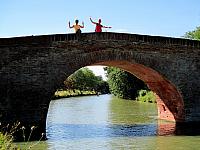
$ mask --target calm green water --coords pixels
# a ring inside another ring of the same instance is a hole
[[[161,122],[157,120],[157,109],[155,104],[150,104],[118,99],[110,95],[101,95],[99,96],[91,96],[62,99],[51,102],[47,119],[47,141],[41,142],[31,149],[52,150],[123,150],[129,149],[144,150],[191,150],[200,149],[200,136],[186,136],[184,135],[178,136],[174,134],[174,123]],[[36,143],[27,143],[31,145]],[[24,146],[24,143],[20,144]]]

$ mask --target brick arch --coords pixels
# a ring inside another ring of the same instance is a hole
[[[75,62],[71,62],[67,61],[65,65],[70,65],[70,70],[66,70],[68,76],[74,72],[82,67],[93,65],[99,65],[112,66],[120,68],[131,73],[146,83],[149,88],[156,93],[157,106],[158,110],[158,118],[170,121],[181,122],[185,120],[185,115],[184,102],[182,96],[179,91],[173,83],[164,76],[166,72],[159,73],[157,66],[154,66],[156,59],[152,57],[146,61],[146,58],[141,55],[135,55],[130,51],[124,50],[126,51],[116,50],[114,51],[109,49],[105,49],[100,52],[98,50],[96,53],[92,52],[91,53],[79,54],[74,56],[74,60],[80,60]],[[61,79],[60,75],[60,81],[64,81],[64,75]],[[60,60],[63,61],[65,60]]]
[[[136,63],[137,62],[132,62],[129,60],[110,60],[106,61],[106,60],[102,61],[99,59],[95,59],[95,61],[92,61],[93,58],[90,58],[91,55],[90,55],[86,57],[88,61],[81,62],[72,69],[69,75],[71,74],[82,67],[92,65],[100,65],[117,67],[124,70],[129,72],[137,77],[147,84],[148,87],[155,93],[156,97],[158,112],[158,118],[170,121],[181,122],[185,120],[185,116],[184,103],[183,99],[180,93],[173,83],[172,83],[162,75],[153,69],[144,65]]]

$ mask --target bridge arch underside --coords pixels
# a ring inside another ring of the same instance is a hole
[[[182,97],[179,92],[174,85],[157,72],[154,70],[150,68],[140,64],[128,62],[129,61],[105,61],[93,64],[94,65],[112,66],[115,67],[122,69],[134,75],[138,78],[142,80],[148,87],[150,89],[155,93],[157,103],[158,113],[158,118],[161,119],[170,121],[181,122],[185,120],[184,107],[184,103]]]
[[[89,50],[88,51],[88,47],[77,48],[83,52],[72,56],[72,60],[67,59],[67,56],[61,58],[64,60],[58,60],[65,63],[70,68],[66,68],[63,70],[65,73],[65,77],[60,77],[63,83],[65,78],[73,73],[82,67],[96,65],[100,65],[117,67],[129,72],[134,75],[138,78],[142,80],[148,87],[150,89],[155,93],[157,102],[158,114],[158,118],[165,120],[178,122],[182,122],[186,121],[185,108],[183,97],[180,91],[176,86],[176,81],[174,84],[174,75],[172,75],[168,69],[170,69],[170,65],[176,60],[170,60],[166,58],[165,54],[158,54],[154,52],[156,51],[150,50],[147,52],[137,48],[133,49],[128,49],[124,48],[122,49],[105,47],[99,50],[97,48]]]

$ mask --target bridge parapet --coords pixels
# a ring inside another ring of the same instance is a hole
[[[200,41],[187,39],[181,38],[164,37],[160,36],[156,36],[144,35],[135,34],[117,33],[107,32],[104,32],[100,33],[84,33],[80,35],[82,36],[78,36],[75,34],[62,34],[48,35],[30,36],[22,37],[4,38],[0,38],[0,47],[6,46],[17,45],[39,45],[37,44],[49,45],[49,43],[59,41],[64,41],[83,40],[120,40],[137,42],[153,44],[166,45],[174,45],[187,47],[194,48],[200,48]]]

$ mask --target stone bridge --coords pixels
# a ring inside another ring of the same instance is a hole
[[[46,133],[46,120],[49,104],[54,93],[63,83],[66,78],[80,68],[91,65],[98,65],[115,66],[131,73],[145,82],[152,91],[157,95],[158,118],[178,122],[200,122],[200,41],[176,38],[142,35],[117,33],[85,33],[80,36],[73,34],[48,35],[8,38],[0,38],[0,122],[3,124],[11,124],[18,121],[26,127],[26,134],[29,135],[31,126],[37,127],[33,133],[33,139],[39,139],[42,133]]]

